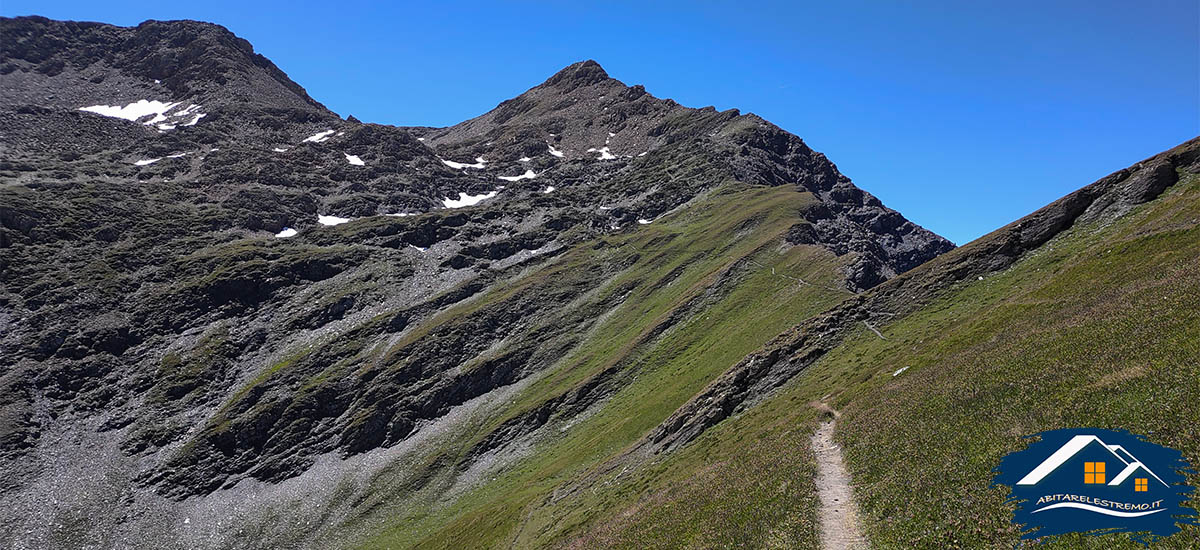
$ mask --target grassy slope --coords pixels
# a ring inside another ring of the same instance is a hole
[[[1200,192],[1200,177],[1184,178],[1161,197],[1112,224],[1075,227],[1002,273],[955,287],[932,304],[883,328],[886,341],[864,328],[765,403],[710,430],[690,446],[600,492],[611,507],[566,541],[573,547],[816,547],[812,490],[813,462],[807,445],[818,415],[807,403],[827,399],[845,412],[839,429],[873,545],[880,548],[946,548],[1013,547],[1019,534],[1010,524],[1005,490],[990,487],[992,470],[1004,454],[1023,447],[1022,435],[1062,427],[1125,428],[1182,451],[1192,464],[1200,464]],[[1126,534],[1100,537],[1065,537],[1050,542],[1049,548],[1134,548]],[[1200,529],[1191,526],[1159,546],[1181,548],[1200,546]]]
[[[474,548],[539,545],[571,525],[559,522],[560,507],[545,504],[554,491],[588,475],[594,466],[621,452],[736,361],[791,325],[836,303],[849,294],[840,288],[839,260],[823,249],[807,246],[785,247],[781,237],[811,202],[811,197],[792,188],[765,188],[731,184],[697,204],[631,232],[607,238],[608,246],[599,249],[588,242],[567,254],[556,268],[587,269],[593,262],[627,254],[637,259],[599,293],[632,289],[580,346],[517,396],[498,415],[481,419],[429,454],[422,480],[378,480],[403,494],[404,503],[372,503],[373,517],[390,516],[389,524],[364,547]],[[450,500],[441,496],[454,483],[453,474],[439,466],[455,462],[503,421],[515,417],[613,367],[623,372],[625,385],[595,411],[569,427],[551,426],[558,435],[536,441],[534,452],[491,476],[495,478]],[[689,313],[661,334],[651,330],[675,312],[690,307]],[[578,514],[596,514],[609,503],[596,499],[584,503]],[[812,283],[801,284],[783,274]]]
[[[818,414],[795,391],[786,396],[774,398],[729,421],[720,423],[688,446],[641,469],[605,477],[592,492],[584,492],[580,498],[559,504],[568,518],[576,518],[571,530],[562,532],[557,545],[572,548],[748,548],[819,549],[816,513],[815,460],[808,441],[817,427]]]
[[[908,546],[967,547],[1013,545],[1017,533],[1009,527],[1004,489],[988,489],[992,469],[1004,454],[1024,447],[1021,435],[1063,427],[1121,428],[1150,436],[1152,441],[1181,450],[1191,464],[1200,464],[1200,273],[1200,178],[1191,177],[1176,185],[1168,194],[1108,227],[1080,226],[1000,275],[964,286],[935,305],[887,328],[888,342],[863,337],[844,347],[826,365],[877,370],[879,376],[904,366],[912,366],[904,375],[841,397],[847,412],[843,438],[874,541],[882,547]],[[1132,548],[1126,535],[1067,538],[1047,547]],[[1165,542],[1164,547],[1200,546],[1200,529],[1193,527]]]

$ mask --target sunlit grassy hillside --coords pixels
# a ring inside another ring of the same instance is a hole
[[[1022,436],[1054,428],[1090,426],[1127,429],[1182,451],[1193,466],[1200,462],[1200,177],[1186,174],[1161,197],[1118,219],[1076,225],[1000,273],[959,283],[929,304],[883,327],[882,338],[860,324],[852,335],[767,402],[708,431],[688,447],[598,490],[600,497],[582,495],[580,503],[599,498],[613,506],[569,538],[571,547],[817,547],[812,494],[813,461],[808,446],[819,413],[810,404],[823,401],[845,412],[838,427],[872,544],[879,548],[1010,548],[1019,543],[1003,489],[991,487],[992,470],[1004,455],[1025,446]],[[1054,539],[1046,548],[1136,548],[1127,535]],[[1193,548],[1200,546],[1200,528],[1192,526],[1156,547]],[[1188,479],[1200,486],[1200,476],[1193,472]]]
[[[515,281],[516,286],[533,279],[545,293],[570,281],[573,274],[594,272],[608,265],[624,266],[596,292],[583,297],[571,308],[594,308],[593,304],[616,304],[598,312],[599,319],[580,344],[491,415],[485,416],[425,451],[426,461],[381,479],[358,523],[384,526],[382,533],[362,541],[364,547],[472,548],[545,546],[618,500],[636,497],[636,492],[622,491],[602,497],[589,486],[578,493],[598,497],[579,504],[571,495],[572,486],[590,478],[598,464],[620,454],[724,370],[786,328],[837,303],[850,294],[842,286],[839,268],[844,260],[816,246],[786,244],[785,235],[812,203],[811,197],[790,187],[769,188],[731,184],[683,210],[630,232],[587,243],[563,255],[560,261]],[[526,436],[525,451],[504,457],[469,483],[455,467],[497,434],[544,411],[544,427]],[[508,291],[483,297],[471,307],[512,299]],[[453,324],[455,316],[433,321]]]

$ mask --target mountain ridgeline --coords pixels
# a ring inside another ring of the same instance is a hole
[[[1112,175],[962,249],[920,227],[855,185],[801,139],[752,114],[685,107],[611,78],[594,60],[576,63],[479,117],[445,128],[385,126],[343,119],[316,101],[247,42],[218,25],[189,21],[148,21],[134,28],[23,17],[0,19],[0,451],[0,546],[19,548],[538,547],[615,545],[612,532],[578,538],[607,513],[671,481],[653,465],[694,448],[696,439],[771,398],[863,327],[875,330],[931,304],[962,282],[1004,270],[1076,224],[1117,220],[1197,170],[1196,142]],[[628,470],[647,480],[640,492],[614,489]],[[581,514],[552,530],[563,514]]]

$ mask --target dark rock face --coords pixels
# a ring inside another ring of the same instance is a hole
[[[720,154],[721,176],[765,186],[795,185],[816,195],[822,204],[805,214],[817,233],[811,244],[821,244],[841,255],[853,252],[858,257],[846,273],[851,289],[865,290],[953,248],[951,243],[910,222],[855,185],[821,154],[813,151],[798,138],[756,116],[683,107],[670,100],[658,100],[639,86],[631,88],[609,77],[596,62],[588,60],[567,67],[537,87],[482,116],[444,130],[431,132],[427,137],[437,146],[461,150],[460,157],[469,158],[497,148],[511,155],[542,155],[552,146],[567,158],[600,156],[601,147],[614,155],[634,157],[644,152],[673,147],[695,147]],[[677,206],[690,197],[684,196],[661,205],[660,213]]]
[[[605,247],[604,235],[630,232],[723,186],[792,186],[814,197],[811,206],[797,213],[787,243],[825,248],[843,259],[845,287],[861,292],[954,248],[949,242],[914,224],[858,188],[805,142],[754,115],[687,108],[611,79],[595,61],[578,62],[488,113],[449,128],[391,127],[339,119],[242,40],[216,24],[148,21],[134,28],[30,18],[0,19],[0,366],[0,498],[17,507],[57,495],[38,484],[61,465],[45,457],[73,453],[72,440],[102,441],[108,450],[98,468],[130,483],[112,490],[116,501],[202,496],[249,479],[276,483],[304,473],[323,454],[353,455],[402,443],[455,407],[533,376],[575,347],[613,302],[577,304],[628,266],[635,254],[609,264],[558,270],[547,282],[525,276],[530,267],[550,268],[575,246]],[[487,436],[471,456],[485,453],[544,422],[551,412],[584,410],[612,388],[613,378],[599,377]],[[177,106],[129,120],[79,109],[97,105],[120,108],[143,100]],[[1153,178],[1130,188],[1126,202],[1154,194],[1162,182]],[[96,510],[126,506],[103,501]],[[487,298],[504,289],[504,301]]]
[[[28,104],[71,108],[95,99],[136,101],[148,97],[131,95],[140,92],[145,94],[164,93],[175,99],[189,98],[198,102],[264,106],[312,111],[326,115],[331,114],[266,58],[255,53],[251,44],[218,25],[193,21],[148,21],[134,28],[117,27],[105,24],[55,21],[37,17],[5,19],[4,59],[0,66],[0,82],[5,90],[3,104]],[[111,93],[110,97],[96,97],[93,93]]]

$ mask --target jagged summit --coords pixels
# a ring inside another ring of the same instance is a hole
[[[28,143],[59,136],[84,123],[108,134],[130,136],[177,129],[204,121],[192,133],[214,132],[258,142],[278,142],[291,133],[302,133],[339,119],[270,61],[254,51],[250,43],[219,25],[195,21],[147,21],[135,27],[120,27],[101,23],[56,21],[40,17],[0,18],[0,90],[0,118],[14,135],[8,137],[18,150]],[[62,127],[57,131],[45,133],[29,122],[29,110],[56,109],[54,125]],[[95,130],[77,136],[84,150],[92,150],[89,137]],[[119,119],[142,122],[154,121],[138,131]],[[111,114],[112,118],[76,113],[78,109]],[[65,141],[61,146],[80,151],[74,140]]]
[[[852,183],[825,156],[810,149],[802,139],[753,114],[742,115],[736,108],[720,112],[710,107],[696,109],[653,96],[640,85],[630,86],[609,76],[597,62],[588,59],[563,68],[544,83],[498,105],[494,110],[460,124],[427,133],[428,142],[458,158],[544,158],[547,150],[566,160],[629,162],[657,152],[674,152],[685,157],[722,151],[719,162],[729,178],[766,186],[793,185],[817,195],[825,208],[813,210],[807,224],[793,233],[796,242],[823,243],[840,254],[855,253],[858,259],[849,269],[852,289],[866,289],[954,247],[952,243],[912,223]],[[689,200],[691,193],[655,197],[655,212],[666,212]]]
[[[603,82],[611,79],[605,70],[595,60],[588,60],[577,62],[566,67],[545,81],[541,86],[554,86],[566,91],[579,87]]]
[[[74,106],[79,102],[143,99],[146,94],[155,94],[175,100],[194,100],[215,107],[219,104],[257,105],[328,112],[268,59],[254,52],[252,45],[220,25],[189,20],[167,21],[148,20],[135,27],[119,27],[102,23],[55,21],[40,17],[0,18],[0,28],[6,37],[0,58],[0,81],[6,90],[2,103]],[[99,91],[106,97],[93,97]]]

